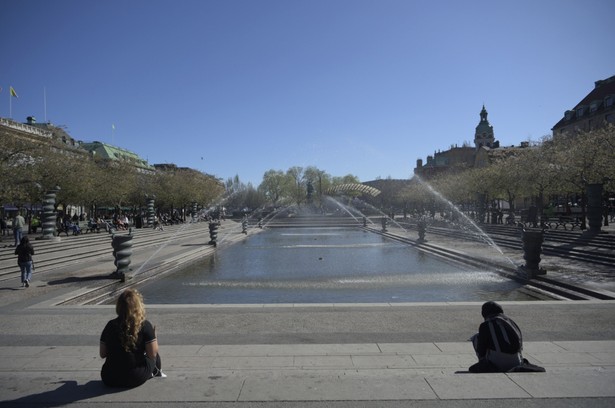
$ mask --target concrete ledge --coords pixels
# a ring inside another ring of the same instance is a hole
[[[102,361],[97,355],[97,346],[68,347],[0,347],[0,357],[3,361],[0,376],[1,402],[18,405],[39,403],[66,404],[78,401],[90,403],[151,402],[325,401],[456,400],[471,399],[539,399],[564,398],[615,397],[615,341],[526,342],[525,355],[531,361],[546,368],[547,373],[462,374],[475,360],[469,343],[378,343],[354,344],[218,345],[189,345],[160,347],[166,378],[155,378],[138,388],[126,390],[108,388],[101,383],[99,373]]]

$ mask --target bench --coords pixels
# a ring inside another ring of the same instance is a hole
[[[68,226],[63,223],[58,226],[57,231],[57,236],[59,236],[63,233],[65,233],[67,237],[69,236],[69,232],[72,232],[72,235],[79,235],[82,233],[82,229],[80,228],[78,224],[73,224],[75,225]]]
[[[574,230],[575,227],[578,227],[580,230],[581,224],[579,218],[570,216],[560,216],[558,217],[550,217],[546,219],[543,223],[552,229],[558,229],[561,225],[565,231],[567,230],[567,226],[570,226],[570,230]]]
[[[67,234],[65,235],[67,236],[69,235],[68,231],[65,225],[64,224],[60,224],[57,228],[57,236],[59,236],[63,233]]]
[[[93,223],[88,222],[85,227],[86,228],[82,228],[82,230],[84,233],[93,232],[99,233],[101,228],[105,229],[104,225]]]

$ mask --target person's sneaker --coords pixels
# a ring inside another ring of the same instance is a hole
[[[156,372],[151,375],[154,377],[165,378],[168,376],[159,369],[156,369]]]
[[[25,286],[26,288],[30,286],[29,283],[29,282],[27,279],[25,282]]]

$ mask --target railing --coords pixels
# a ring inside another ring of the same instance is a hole
[[[52,132],[46,130],[40,129],[36,127],[20,123],[4,118],[0,118],[0,125],[13,129],[40,136],[50,138],[52,137]]]

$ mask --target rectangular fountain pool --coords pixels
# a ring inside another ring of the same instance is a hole
[[[232,304],[294,303],[376,303],[507,300],[538,300],[522,289],[522,285],[487,270],[478,270],[445,262],[410,246],[358,229],[328,228],[287,228],[266,230],[234,245],[217,249],[214,255],[184,270],[154,281],[140,288],[147,302],[151,304]]]

